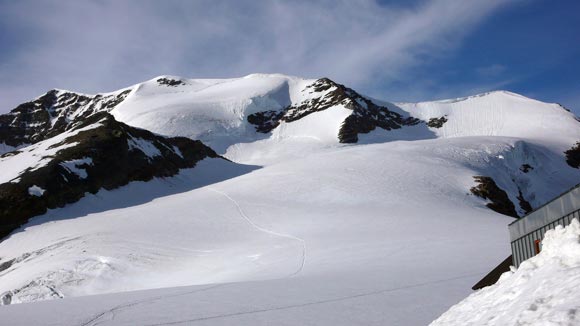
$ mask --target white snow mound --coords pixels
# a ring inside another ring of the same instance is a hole
[[[580,256],[580,223],[575,218],[568,227],[557,226],[555,230],[548,231],[545,236],[541,253],[522,263],[517,270],[505,273],[501,277],[497,284],[483,289],[471,295],[445,313],[430,325],[435,326],[456,325],[580,325]]]

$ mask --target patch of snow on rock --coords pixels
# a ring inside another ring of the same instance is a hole
[[[152,143],[148,141],[141,138],[131,137],[127,140],[130,151],[131,150],[138,150],[142,151],[145,155],[151,158],[162,155],[158,148]]]
[[[45,190],[39,187],[39,186],[34,185],[30,187],[29,186],[28,192],[31,196],[35,196],[40,197],[44,194]]]
[[[80,177],[78,178],[85,179],[89,176],[88,175],[86,171],[82,166],[89,165],[93,165],[92,158],[86,157],[85,158],[66,161],[62,162],[61,165],[62,166],[72,173],[73,173]]]

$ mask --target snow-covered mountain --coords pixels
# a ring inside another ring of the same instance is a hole
[[[373,99],[328,79],[308,80],[289,76],[256,74],[234,79],[188,79],[166,75],[111,93],[90,96],[62,90],[52,91],[0,117],[0,140],[7,152],[0,159],[2,183],[0,187],[1,223],[5,223],[13,194],[10,181],[18,180],[21,197],[28,201],[46,200],[47,213],[33,212],[19,220],[31,219],[0,242],[0,293],[4,304],[133,290],[193,285],[181,299],[197,306],[195,312],[177,307],[178,315],[152,316],[135,305],[141,319],[150,324],[192,319],[228,316],[218,322],[256,324],[286,318],[286,324],[320,323],[425,325],[467,294],[472,284],[510,253],[506,227],[512,218],[540,205],[580,181],[579,158],[580,123],[575,116],[557,104],[544,103],[502,90],[460,99],[418,103],[395,103]],[[46,199],[68,189],[66,181],[59,189],[27,179],[25,174],[43,170],[43,181],[75,174],[82,193],[63,207]],[[113,126],[104,133],[122,145],[100,155],[110,159],[99,161],[85,151],[94,147],[90,137],[74,140],[83,128],[102,128],[102,118]],[[110,296],[112,302],[170,305],[175,289]],[[128,178],[109,187],[82,180],[102,180],[109,170],[112,179],[146,169],[146,177]],[[72,312],[46,321],[80,323],[90,321],[93,312]],[[103,304],[95,304],[94,309],[126,312],[129,325],[131,310]],[[124,323],[105,314],[91,322]],[[117,169],[115,163],[129,168],[135,160],[142,163],[129,172]],[[3,307],[0,313],[9,315],[20,308]]]

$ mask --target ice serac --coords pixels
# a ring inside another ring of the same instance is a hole
[[[95,193],[102,189],[115,189],[133,181],[148,181],[155,177],[166,177],[174,175],[181,169],[194,167],[197,162],[205,158],[217,158],[218,154],[200,142],[181,137],[168,138],[156,135],[148,131],[128,126],[115,120],[111,115],[105,112],[97,112],[84,119],[78,120],[72,128],[53,137],[24,148],[4,154],[0,158],[3,174],[0,178],[0,238],[4,237],[34,216],[43,214],[49,209],[57,208],[78,201],[87,193]]]

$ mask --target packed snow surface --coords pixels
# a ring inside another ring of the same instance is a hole
[[[128,98],[110,112],[121,121],[165,135],[199,138],[234,162],[208,159],[172,178],[132,183],[119,189],[88,194],[83,200],[32,219],[0,243],[0,296],[7,307],[0,308],[0,320],[10,320],[12,325],[44,324],[49,325],[161,325],[165,324],[250,325],[426,325],[470,292],[471,286],[510,253],[507,226],[513,219],[487,209],[485,201],[470,194],[475,175],[491,176],[517,205],[519,192],[535,207],[577,183],[580,173],[567,165],[562,153],[580,138],[580,127],[574,116],[560,107],[501,92],[453,101],[412,104],[387,104],[390,109],[426,120],[446,115],[448,120],[441,128],[429,128],[424,124],[388,131],[380,129],[361,135],[359,144],[339,144],[337,135],[343,121],[352,111],[340,104],[291,122],[283,122],[269,134],[260,134],[246,121],[249,114],[266,110],[281,110],[316,95],[306,88],[314,81],[280,75],[251,75],[243,78],[212,80],[172,78],[174,86],[160,83],[158,78],[132,87]],[[48,141],[22,148],[21,154],[0,158],[2,177],[9,181],[27,167],[42,164],[42,152],[56,142]],[[153,157],[156,152],[135,138],[132,146]],[[24,305],[14,304],[55,298],[65,299]],[[525,173],[521,168],[523,163],[534,167]]]
[[[509,326],[514,325],[580,325],[580,265],[580,223],[575,218],[570,225],[566,227],[558,226],[553,230],[547,232],[542,242],[542,250],[537,256],[533,257],[522,263],[518,269],[503,274],[497,284],[491,286],[478,291],[454,306],[431,324],[432,326],[461,325],[504,325]]]

